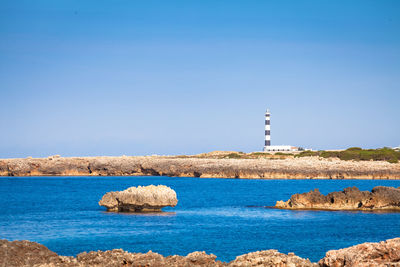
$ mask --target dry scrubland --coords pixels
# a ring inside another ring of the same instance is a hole
[[[72,176],[76,175],[83,176],[123,176],[140,175],[215,178],[279,179],[400,179],[400,163],[390,163],[386,161],[341,160],[335,157],[322,157],[318,155],[306,156],[303,152],[297,155],[280,153],[272,154],[261,153],[221,152],[217,152],[188,156],[138,156],[132,157],[128,156],[112,157],[77,157],[65,158],[58,156],[53,156],[46,158],[0,159],[0,176]]]

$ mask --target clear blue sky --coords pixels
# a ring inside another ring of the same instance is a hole
[[[264,112],[268,106],[271,111],[272,145],[286,144],[319,149],[333,149],[357,146],[368,148],[400,145],[400,1],[375,0],[343,1],[316,0],[312,1],[286,0],[264,1],[170,1],[38,0],[32,1],[2,0],[0,7],[0,80],[1,106],[0,157],[46,156],[56,154],[67,156],[169,154],[197,153],[218,150],[256,151],[262,149],[264,136]]]

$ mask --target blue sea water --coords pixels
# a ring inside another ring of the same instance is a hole
[[[285,253],[292,252],[299,256],[318,262],[329,249],[338,249],[365,242],[374,242],[400,236],[400,213],[376,213],[362,212],[296,211],[278,210],[264,207],[274,205],[277,200],[288,200],[292,194],[304,192],[317,188],[324,194],[351,186],[356,186],[363,190],[370,190],[375,186],[380,185],[400,187],[400,181],[378,180],[268,180],[212,179],[160,177],[13,177],[0,179],[0,238],[11,240],[29,240],[39,242],[61,255],[75,255],[83,251],[104,250],[119,248],[132,252],[146,252],[150,250],[166,255],[185,255],[194,251],[204,251],[217,255],[219,260],[228,261],[232,260],[238,255],[258,250],[275,249]],[[127,214],[107,212],[97,204],[103,194],[109,191],[123,190],[131,186],[145,185],[162,184],[172,187],[177,193],[179,202],[175,208],[165,208],[163,214]]]

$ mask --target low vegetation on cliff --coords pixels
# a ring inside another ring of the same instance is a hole
[[[376,149],[364,149],[357,147],[352,147],[345,150],[339,150],[335,151],[329,150],[312,151],[292,152],[277,152],[273,153],[259,152],[254,152],[248,153],[232,151],[217,151],[195,155],[187,156],[177,156],[180,158],[203,158],[226,159],[258,159],[262,158],[267,159],[284,159],[297,157],[311,157],[334,158],[338,158],[342,160],[369,161],[387,161],[391,163],[398,163],[400,159],[400,152],[387,147]]]
[[[357,147],[353,147],[345,150],[339,151],[304,151],[294,156],[296,157],[300,157],[317,156],[325,158],[338,158],[342,160],[370,161],[387,161],[391,163],[398,163],[400,159],[400,151],[397,151],[390,148],[368,149],[364,149]]]
[[[234,151],[213,151],[213,152],[198,154],[199,155],[182,156],[178,156],[176,157],[183,158],[202,158],[225,159],[259,159],[263,158],[268,159],[280,159],[293,158],[295,154],[284,152],[271,153],[261,152],[256,152],[246,153],[239,151],[240,152]]]

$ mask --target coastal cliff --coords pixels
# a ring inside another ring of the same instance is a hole
[[[400,163],[390,163],[382,161],[347,161],[336,159],[327,159],[316,157],[305,157],[301,158],[285,157],[258,158],[240,159],[184,156],[140,156],[130,157],[126,156],[116,157],[65,157],[53,156],[46,158],[32,158],[0,159],[0,176],[137,176],[141,175],[148,176],[165,176],[215,178],[282,179],[400,179]]]
[[[257,266],[296,267],[328,267],[399,266],[400,260],[400,238],[396,238],[376,243],[365,243],[347,248],[338,250],[332,250],[327,252],[325,257],[321,259],[318,263],[312,263],[310,260],[301,258],[292,253],[285,254],[280,253],[276,250],[269,250],[259,251],[237,256],[236,259],[228,263],[226,262],[217,261],[215,255],[197,251],[190,253],[186,256],[182,256],[174,255],[165,257],[157,253],[150,251],[146,253],[133,253],[127,252],[121,249],[117,249],[106,251],[98,251],[84,252],[79,254],[75,257],[67,256],[60,256],[46,247],[35,242],[23,241],[14,241],[0,240],[0,266],[11,266],[15,267],[36,266],[47,266],[72,267],[95,266],[99,267],[110,266],[146,266],[150,267],[163,266],[185,266],[190,267],[195,266],[199,267],[224,266],[234,267]]]

